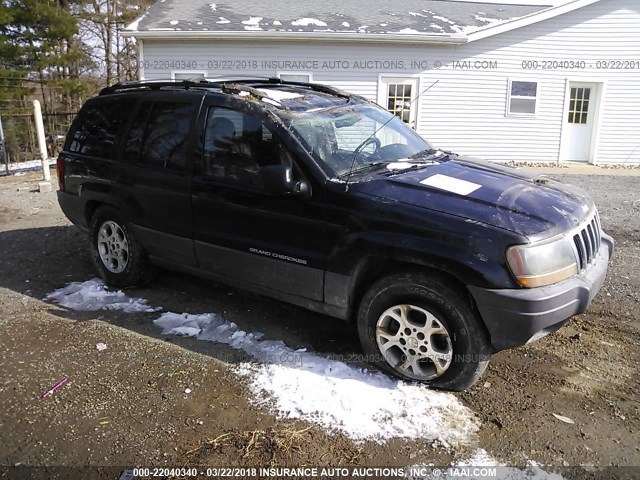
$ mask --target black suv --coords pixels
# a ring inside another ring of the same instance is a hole
[[[583,191],[545,178],[436,149],[395,116],[366,99],[327,86],[270,80],[143,82],[115,85],[86,102],[73,124],[58,162],[59,203],[70,221],[89,233],[95,265],[108,286],[125,287],[150,282],[156,265],[197,274],[356,323],[366,357],[385,371],[406,379],[424,381],[437,388],[461,390],[473,384],[484,371],[493,352],[529,343],[559,328],[572,316],[585,310],[603,283],[614,241],[602,231],[595,205]]]

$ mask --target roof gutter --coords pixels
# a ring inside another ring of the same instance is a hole
[[[247,32],[239,31],[189,31],[164,29],[160,30],[126,31],[121,32],[123,36],[144,39],[153,39],[200,40],[204,39],[217,40],[238,40],[291,41],[324,42],[351,42],[374,43],[421,44],[452,44],[457,45],[466,43],[469,39],[466,35],[461,33],[432,35],[428,34],[401,34],[397,33],[381,34],[369,33],[365,34],[355,33],[325,32],[290,32],[256,31]]]

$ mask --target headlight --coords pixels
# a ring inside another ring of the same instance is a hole
[[[506,252],[507,261],[513,273],[521,285],[529,288],[543,286],[562,281],[576,274],[578,270],[575,255],[570,243],[565,237],[544,243],[533,245],[520,245],[509,247]]]

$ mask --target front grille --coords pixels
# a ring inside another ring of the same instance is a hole
[[[601,242],[601,226],[599,217],[597,211],[595,211],[592,218],[588,222],[585,227],[580,230],[572,237],[576,248],[579,266],[581,271],[585,270],[589,266],[593,263],[599,251]]]

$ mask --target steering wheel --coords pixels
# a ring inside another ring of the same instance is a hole
[[[373,155],[381,148],[381,143],[379,139],[373,136],[368,138],[364,141],[354,150],[353,157],[357,160],[361,160],[361,153],[368,145],[373,144],[375,145],[375,149],[372,155]],[[360,161],[361,164],[364,164],[366,162]]]

